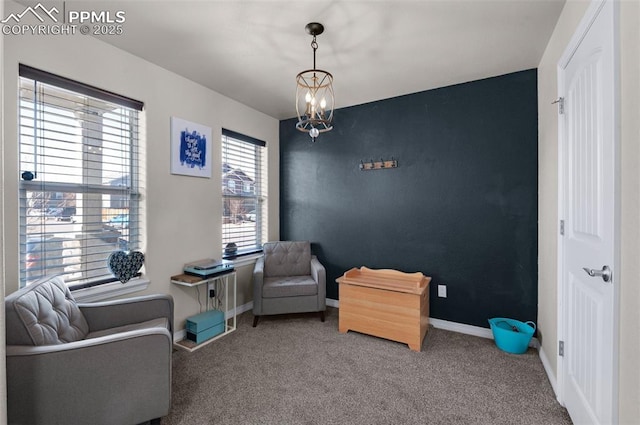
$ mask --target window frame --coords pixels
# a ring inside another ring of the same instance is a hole
[[[262,252],[262,244],[267,241],[268,227],[267,221],[268,191],[267,177],[268,170],[266,162],[267,154],[267,144],[263,141],[222,127],[221,143],[222,181],[222,191],[221,195],[222,205],[222,223],[221,227],[222,245],[222,259],[234,259],[248,256]],[[225,210],[228,199],[238,199],[236,198],[251,199],[255,200],[256,229],[254,234],[255,246],[239,247],[236,251],[224,249],[228,242],[225,237],[228,233],[225,229],[226,220]],[[257,173],[256,180],[250,183],[228,179],[225,184],[225,175],[236,169],[229,170],[225,173],[225,166],[229,166],[228,155],[226,144],[228,139],[256,147],[256,153],[253,164]],[[225,188],[229,190],[232,182],[235,194],[225,194]],[[244,191],[248,184],[252,188],[249,192]]]
[[[127,183],[120,185],[92,184],[88,182],[77,183],[63,182],[59,180],[46,181],[30,180],[22,175],[23,158],[22,151],[29,143],[23,141],[22,127],[33,128],[34,133],[43,130],[53,112],[43,112],[39,117],[35,117],[36,105],[31,105],[34,109],[34,117],[23,122],[22,109],[22,89],[19,92],[18,136],[19,160],[21,177],[18,184],[19,214],[19,241],[20,287],[24,287],[33,282],[28,278],[27,267],[29,256],[27,245],[29,241],[28,222],[29,200],[28,193],[64,193],[96,196],[103,195],[99,209],[104,209],[105,197],[109,197],[108,203],[116,202],[120,206],[123,201],[127,206],[118,209],[127,209],[127,248],[132,249],[139,249],[142,245],[143,236],[140,227],[141,220],[140,211],[141,190],[139,185],[141,160],[139,151],[142,143],[139,131],[141,118],[140,113],[145,108],[142,102],[25,65],[19,64],[19,79],[22,88],[24,79],[34,84],[33,101],[37,102],[37,91],[40,85],[50,86],[50,91],[61,90],[67,92],[70,97],[86,98],[88,102],[97,100],[116,107],[132,115],[125,120],[120,117],[118,122],[130,126],[129,136],[124,136],[127,144],[118,141],[116,146],[128,146],[129,166],[126,170]],[[94,277],[82,277],[77,281],[68,281],[68,287],[72,290],[91,288],[119,281],[114,276],[105,273]],[[80,247],[79,262],[84,270],[98,270],[102,267],[87,269],[85,265],[92,261],[88,256],[96,254],[84,252]],[[46,276],[56,271],[56,267],[49,266],[46,260],[39,260],[44,262],[41,275]],[[80,142],[63,142],[79,146],[81,152],[87,149],[87,136],[83,135]],[[104,133],[104,127],[100,127],[100,146],[104,143],[109,144],[109,135]],[[48,231],[38,232],[39,244],[46,244]],[[80,171],[84,175],[91,172],[94,168],[86,168],[84,158]],[[44,107],[55,109],[55,105],[44,102]],[[87,222],[88,225],[98,223],[99,218],[94,221]],[[88,131],[83,120],[82,132]],[[34,152],[34,158],[47,158],[46,154],[36,157]],[[64,124],[53,121],[53,125],[64,126]],[[61,253],[61,259],[67,258],[68,254]],[[86,238],[85,231],[81,230],[79,234]],[[46,252],[47,248],[40,248],[40,252]],[[81,109],[66,109],[73,112]],[[100,119],[109,121],[109,117]],[[73,208],[77,207],[74,200]],[[74,231],[64,233],[73,234]],[[37,171],[34,161],[34,170]],[[114,248],[112,252],[120,249]]]

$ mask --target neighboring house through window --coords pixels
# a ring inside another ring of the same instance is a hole
[[[261,251],[263,242],[266,242],[267,232],[267,220],[266,145],[263,141],[228,130],[222,129],[222,185],[223,207],[222,236],[222,252],[231,243],[235,244],[238,250],[235,255],[241,255]]]
[[[72,289],[115,281],[107,266],[107,259],[113,251],[139,249],[141,242],[139,219],[139,197],[138,116],[144,105],[140,102],[20,64],[20,83],[19,99],[20,199],[20,287],[45,275],[61,274]]]

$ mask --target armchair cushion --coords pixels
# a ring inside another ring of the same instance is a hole
[[[311,254],[310,243],[302,241],[298,242],[293,242],[288,241],[284,242],[275,242],[265,243],[263,247],[265,263],[264,264],[264,277],[290,276],[303,276],[311,274],[310,268]]]
[[[125,332],[137,330],[146,330],[154,328],[161,328],[170,331],[170,326],[169,321],[166,317],[162,317],[143,322],[131,324],[113,328],[106,329],[94,332],[89,332],[85,339],[97,338],[108,335],[113,335]]]
[[[5,303],[7,322],[7,345],[28,345],[35,346],[68,343],[84,339],[89,331],[89,326],[66,285],[61,277],[54,277],[41,280],[6,297]]]
[[[316,295],[318,292],[318,286],[315,280],[310,276],[297,276],[277,277],[265,278],[263,286],[263,298],[269,298],[292,297],[301,296]]]
[[[154,294],[109,301],[78,304],[78,306],[87,321],[91,333],[112,328],[145,322],[158,318],[167,318],[169,327],[167,328],[171,334],[173,331],[173,313],[174,309],[172,297],[168,295]]]

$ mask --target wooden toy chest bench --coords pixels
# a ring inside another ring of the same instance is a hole
[[[406,273],[391,269],[376,270],[363,267],[352,269],[336,280],[339,284],[339,332],[345,333],[351,330],[407,344],[411,350],[419,352],[428,328],[429,306],[429,293],[428,288],[431,278],[419,273]]]

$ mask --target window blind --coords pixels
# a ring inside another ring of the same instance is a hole
[[[20,181],[19,190],[20,212],[20,277],[22,286],[45,275],[62,274],[66,282],[73,288],[90,286],[115,280],[108,269],[107,258],[113,251],[139,249],[141,241],[139,197],[140,192],[139,139],[139,112],[142,108],[142,103],[51,74],[20,65],[19,117]]]
[[[222,195],[223,199],[222,232],[222,248],[224,257],[235,256],[260,251],[267,236],[267,198],[266,143],[260,140],[230,130],[222,129]],[[238,251],[234,253],[225,250],[232,243],[236,245]]]

